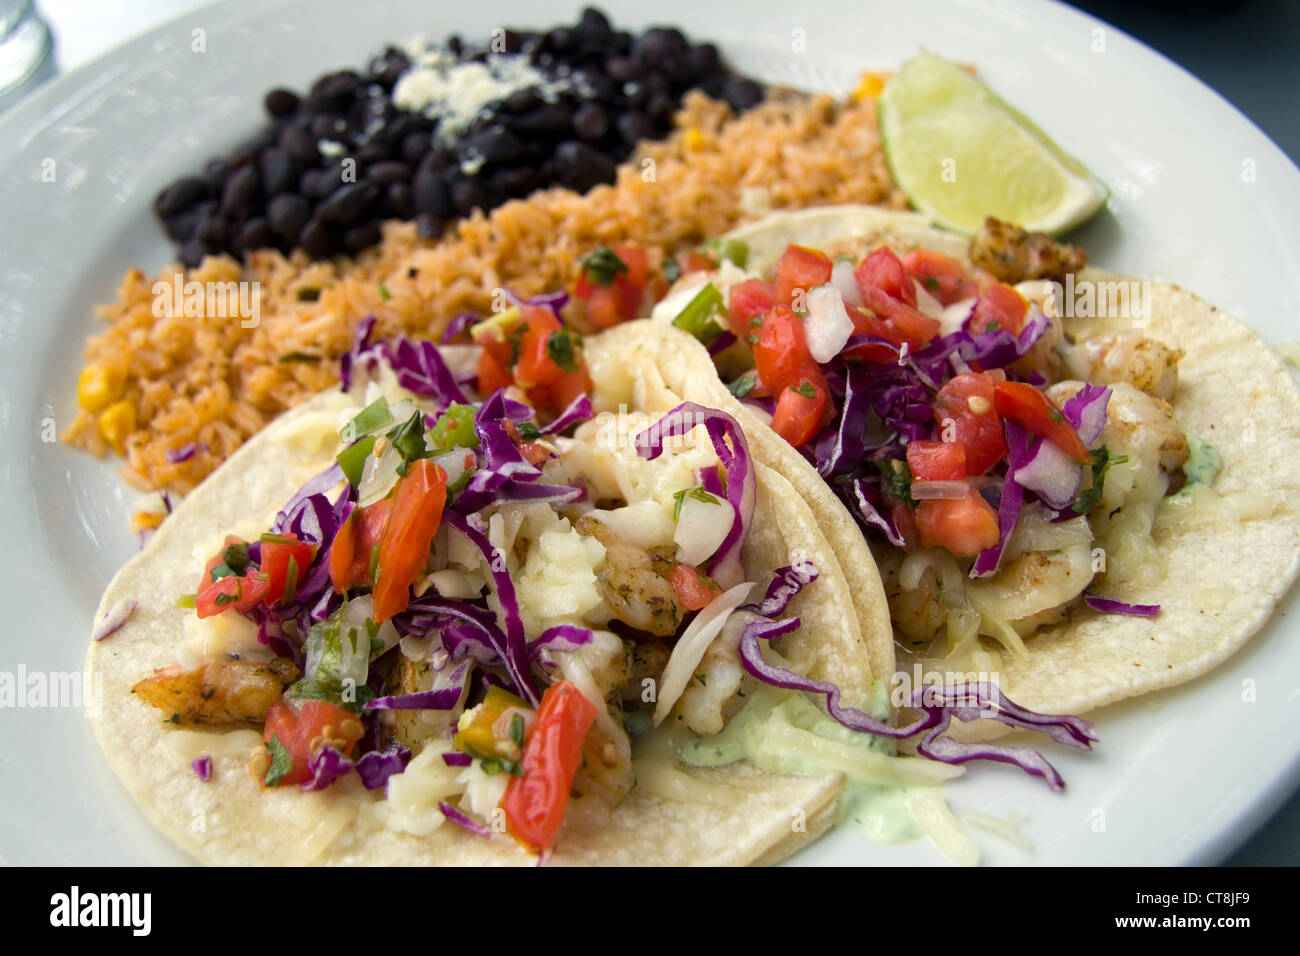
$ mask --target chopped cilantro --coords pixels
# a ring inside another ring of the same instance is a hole
[[[318,300],[320,295],[320,288],[308,286],[298,287],[296,294],[297,301],[306,302],[314,302]]]
[[[386,301],[391,299],[391,295],[385,284],[381,283],[378,286],[378,291],[381,299]]]
[[[701,486],[696,486],[689,489],[683,489],[673,494],[673,498],[675,503],[673,516],[675,520],[679,520],[685,498],[689,497],[695,500],[711,504],[720,504],[720,500]]]
[[[737,398],[742,398],[749,394],[757,385],[757,373],[743,375],[730,384],[727,389]]]
[[[580,261],[583,273],[589,281],[605,286],[611,285],[619,274],[628,272],[628,266],[613,250],[606,246],[600,246],[589,255]]]
[[[526,441],[537,441],[541,436],[541,432],[536,425],[530,422],[522,422],[517,424],[517,430],[521,440]]]
[[[1092,463],[1092,486],[1081,493],[1079,497],[1070,507],[1075,514],[1086,514],[1100,501],[1104,490],[1104,483],[1106,474],[1112,465],[1125,463],[1128,459],[1126,455],[1111,456],[1106,445],[1089,452]]]
[[[804,380],[797,386],[791,386],[790,390],[810,400],[816,399],[816,391],[811,382]]]
[[[575,333],[567,329],[560,329],[551,333],[547,341],[547,354],[565,373],[573,373],[578,371],[577,349],[581,344]]]
[[[291,772],[293,765],[293,759],[288,749],[276,734],[272,734],[271,738],[266,745],[272,759],[264,780],[265,785],[269,787],[278,785],[281,779]]]
[[[509,735],[512,741],[522,750],[524,746],[525,723],[522,714],[516,713],[512,716],[509,728]]]

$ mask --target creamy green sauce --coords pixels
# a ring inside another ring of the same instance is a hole
[[[675,748],[683,761],[696,766],[722,766],[745,760],[768,772],[808,775],[828,772],[811,751],[791,746],[781,731],[796,728],[824,739],[841,742],[864,750],[894,756],[897,748],[893,739],[850,731],[830,718],[799,693],[765,687],[758,690],[717,736],[692,736]],[[891,843],[914,839],[923,832],[906,806],[906,788],[868,784],[849,779],[841,795],[839,824],[854,828],[876,842]],[[882,682],[875,682],[870,693],[854,705],[882,721],[890,716],[887,688]]]
[[[1212,485],[1222,467],[1222,458],[1210,444],[1194,436],[1188,435],[1189,457],[1183,468],[1187,481],[1186,487],[1195,484]]]

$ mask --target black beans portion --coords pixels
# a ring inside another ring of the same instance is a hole
[[[697,88],[744,111],[764,98],[764,87],[729,70],[712,43],[694,43],[672,26],[653,27],[638,34],[616,29],[599,9],[586,8],[574,22],[541,32],[506,28],[494,52],[490,38],[449,37],[442,51],[460,62],[489,62],[500,56],[521,56],[545,76],[547,86],[520,89],[485,107],[464,130],[441,129],[438,118],[397,108],[390,93],[413,64],[407,53],[390,45],[357,70],[343,69],[319,77],[305,93],[277,87],[264,94],[267,124],[228,154],[208,161],[200,175],[179,178],[156,196],[155,211],[184,264],[195,267],[208,254],[244,255],[258,248],[302,249],[314,259],[359,252],[382,240],[381,223],[389,217],[415,221],[421,237],[437,239],[455,219],[557,184],[580,192],[614,180],[618,164],[629,158],[637,143],[667,136],[686,92]]]

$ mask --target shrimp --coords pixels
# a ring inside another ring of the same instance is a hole
[[[969,249],[971,261],[989,272],[1001,281],[1013,284],[1028,279],[1047,278],[1061,281],[1065,273],[1078,272],[1087,263],[1086,254],[1080,248],[1057,241],[1041,233],[1032,233],[989,216],[983,226],[971,240]]]
[[[169,722],[190,726],[228,727],[264,723],[269,708],[282,698],[285,689],[300,676],[299,668],[290,659],[277,657],[268,662],[254,661],[234,654],[224,657],[207,659],[198,670],[186,671],[177,665],[156,669],[152,675],[136,683],[131,690],[148,703],[167,713]]]
[[[699,734],[716,734],[723,729],[728,710],[741,699],[738,694],[746,675],[740,663],[738,650],[740,638],[747,620],[744,613],[733,616],[724,627],[722,632],[709,647],[678,702],[677,706],[689,730]]]
[[[1154,397],[1167,401],[1172,398],[1178,384],[1177,365],[1185,353],[1131,331],[1109,338],[1082,343],[1071,351],[1069,362],[1072,373],[1087,381],[1102,384],[1126,383]]]
[[[1091,549],[1088,543],[1083,542],[1064,549],[1055,551],[1031,551],[1012,561],[991,577],[972,581],[966,590],[972,605],[980,613],[986,626],[991,622],[1007,622],[1020,637],[1025,637],[1042,627],[1067,619],[1084,590],[1094,578]],[[1000,639],[1004,636],[994,632],[994,636]]]
[[[572,782],[571,792],[578,797],[596,795],[609,808],[617,807],[636,783],[629,754],[598,722],[592,726],[584,739],[581,752],[582,763]]]
[[[951,555],[938,549],[932,549],[907,553],[891,549],[881,549],[877,561],[894,625],[909,649],[918,650],[928,646],[941,634],[948,620],[949,611],[966,607],[962,584],[963,576]]]
[[[672,573],[676,566],[675,549],[667,546],[645,549],[626,544],[599,520],[579,515],[572,524],[580,534],[597,539],[605,548],[605,556],[595,571],[603,597],[613,612],[612,616],[633,628],[658,636],[669,636],[675,633],[684,615],[671,580]]]
[[[458,707],[447,710],[395,710],[378,712],[380,734],[383,744],[399,743],[416,754],[421,752],[429,738],[445,736],[460,711]],[[437,679],[440,674],[450,674],[453,665],[449,664],[440,672],[427,660],[412,660],[399,653],[385,679],[385,692],[394,696],[425,692],[437,689]]]

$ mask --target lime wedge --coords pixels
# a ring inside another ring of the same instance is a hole
[[[918,209],[930,215],[940,225],[967,234],[975,232],[989,215],[1034,231],[1060,234],[1080,224],[1100,210],[1110,194],[1105,186],[1076,160],[1066,154],[1032,122],[971,75],[935,54],[924,52],[910,60],[888,81],[879,98],[879,124],[886,157],[898,186]]]

